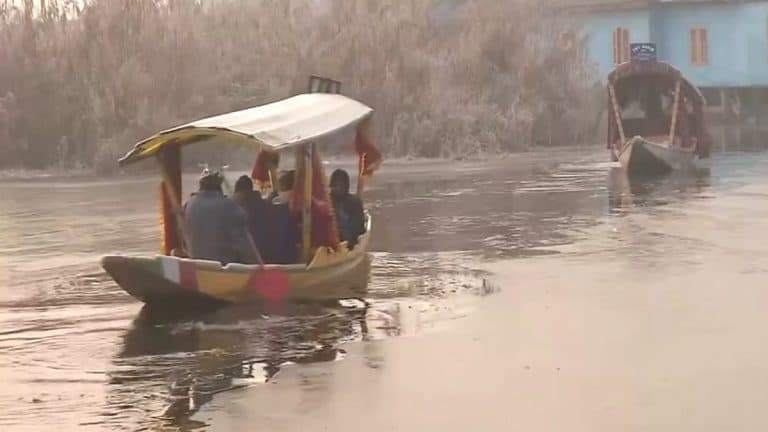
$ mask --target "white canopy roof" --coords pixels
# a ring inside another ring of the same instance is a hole
[[[215,137],[222,137],[238,140],[246,145],[250,144],[275,151],[306,143],[356,125],[370,116],[373,112],[372,108],[342,95],[323,93],[310,93],[296,96],[269,104],[204,119],[163,131],[140,142],[119,161],[122,166],[156,155],[164,146],[173,144],[184,145]]]

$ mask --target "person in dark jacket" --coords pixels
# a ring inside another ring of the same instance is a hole
[[[331,197],[333,202],[336,219],[339,232],[340,240],[347,242],[349,249],[353,249],[357,243],[359,236],[365,232],[365,223],[363,206],[361,200],[355,195],[350,194],[350,179],[348,174],[345,170],[337,169],[332,174],[330,180]]]
[[[224,195],[222,189],[223,177],[217,172],[211,172],[205,170],[199,181],[199,191],[192,194],[184,206],[184,215],[188,241],[188,253],[192,258],[218,261],[224,264],[235,262],[250,264],[258,263],[259,257],[248,229],[248,219],[244,210],[233,200]]]
[[[294,171],[286,171],[279,177],[277,192],[271,196],[269,209],[270,217],[270,254],[271,262],[278,264],[296,264],[299,260],[299,249],[300,237],[296,218],[291,210],[291,204],[295,175]]]
[[[233,198],[240,206],[245,211],[248,218],[248,228],[256,247],[263,259],[269,262],[271,258],[268,251],[268,235],[269,227],[267,223],[267,209],[268,203],[262,198],[260,193],[254,190],[253,182],[249,176],[243,174],[236,182],[234,188]]]

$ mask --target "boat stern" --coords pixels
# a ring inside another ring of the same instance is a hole
[[[145,303],[159,304],[184,303],[203,304],[226,303],[221,300],[184,286],[179,281],[166,277],[163,264],[160,258],[131,257],[115,255],[101,257],[101,266],[105,271],[122,289],[135,298]]]

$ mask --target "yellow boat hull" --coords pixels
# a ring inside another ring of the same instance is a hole
[[[339,252],[320,248],[309,264],[277,265],[258,266],[232,263],[224,266],[217,262],[160,255],[154,257],[106,256],[101,259],[102,266],[121,288],[134,297],[148,304],[187,302],[216,303],[235,303],[279,298],[288,301],[320,301],[362,297],[365,293],[369,271],[368,245],[370,241],[371,223],[368,216],[366,233],[361,236],[356,247],[349,252],[344,244]],[[285,287],[255,286],[254,282],[264,270],[273,275],[277,274],[282,281],[288,281]],[[281,292],[270,292],[271,288]]]

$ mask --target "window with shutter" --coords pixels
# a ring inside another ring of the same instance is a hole
[[[691,64],[699,66],[707,65],[709,63],[708,46],[708,33],[706,28],[694,28],[690,30],[690,54]]]
[[[618,27],[613,31],[612,56],[614,64],[620,64],[629,61],[630,57],[629,36],[629,29]]]

